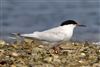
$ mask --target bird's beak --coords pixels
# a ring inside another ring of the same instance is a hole
[[[86,25],[83,25],[77,24],[77,26],[82,27],[86,27]]]
[[[77,25],[80,27],[86,27],[86,25]]]

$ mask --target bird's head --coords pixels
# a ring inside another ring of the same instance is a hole
[[[64,25],[68,26],[77,27],[75,26],[83,27],[87,27],[85,25],[81,25],[77,22],[73,20],[65,20],[67,21],[63,21],[60,26],[66,26]]]

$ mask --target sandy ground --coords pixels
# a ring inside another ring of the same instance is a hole
[[[16,40],[16,41],[12,43],[8,43],[2,40],[0,40],[0,67],[100,67],[100,45],[96,45],[88,42],[64,42],[59,45],[59,47],[55,46],[55,47],[50,45],[50,44],[45,45],[41,43],[41,42],[37,40],[32,40],[26,39],[23,41]]]

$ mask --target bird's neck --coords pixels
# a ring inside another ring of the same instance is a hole
[[[62,27],[62,32],[63,32],[65,36],[65,40],[68,40],[72,37],[74,28],[76,27],[74,26],[67,25]]]
[[[63,28],[62,29],[66,31],[73,31],[76,26],[72,25],[65,25],[61,27]]]
[[[74,25],[70,26],[72,25],[66,25],[62,27],[62,32],[65,33],[66,36],[70,38],[73,34],[73,31],[75,27]]]

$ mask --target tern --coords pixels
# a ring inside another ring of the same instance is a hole
[[[65,41],[69,41],[71,38],[73,34],[73,32],[75,28],[75,27],[79,26],[80,27],[85,27],[85,25],[81,25],[77,22],[73,20],[65,20],[67,21],[63,21],[60,25],[61,26],[56,27],[43,31],[39,32],[41,31],[36,31],[32,33],[26,34],[20,34],[20,36],[24,37],[35,38],[40,40],[43,41],[54,43]]]

